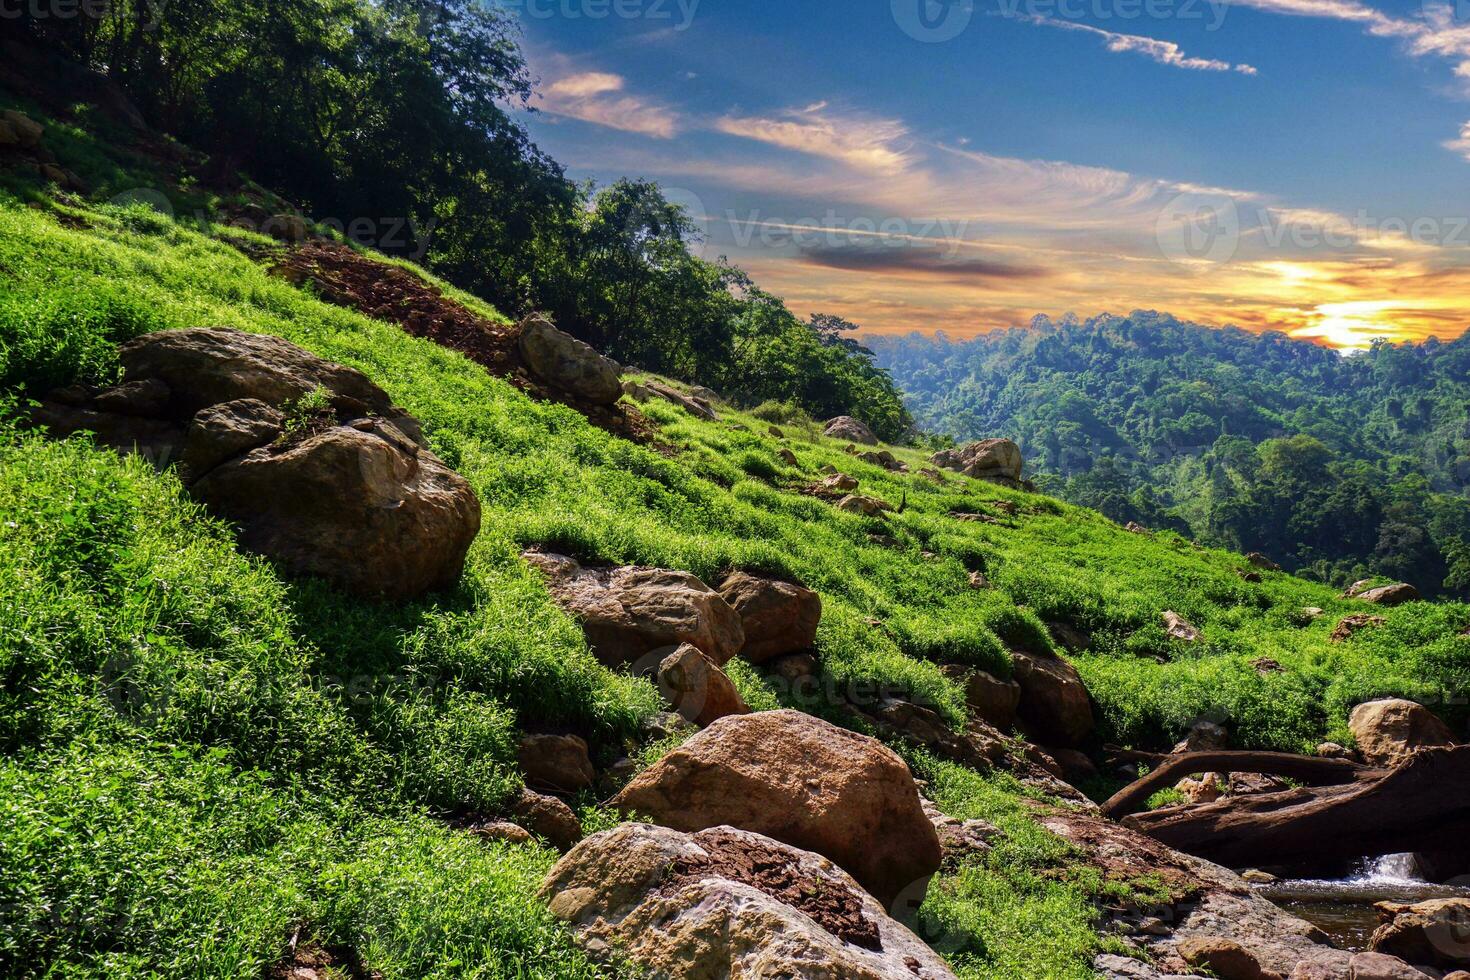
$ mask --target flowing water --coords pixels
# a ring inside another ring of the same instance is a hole
[[[1367,950],[1370,936],[1379,924],[1374,904],[1381,901],[1414,902],[1447,897],[1470,897],[1470,889],[1428,883],[1419,876],[1413,854],[1395,854],[1367,860],[1357,872],[1344,879],[1304,879],[1282,880],[1256,888],[1261,895],[1322,929],[1339,947],[1353,951]]]

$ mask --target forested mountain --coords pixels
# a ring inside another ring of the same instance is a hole
[[[901,388],[921,428],[961,440],[1002,435],[1017,439],[1039,484],[1072,501],[1098,508],[1113,519],[1188,531],[1207,543],[1267,553],[1288,567],[1338,585],[1371,573],[1404,579],[1431,593],[1465,595],[1470,589],[1470,338],[1413,345],[1380,343],[1362,354],[1344,355],[1278,334],[1207,328],[1148,310],[1121,317],[1035,319],[1029,328],[995,332],[961,343],[937,336],[875,337],[867,342]]]

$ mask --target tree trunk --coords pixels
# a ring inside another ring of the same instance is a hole
[[[1157,768],[1114,795],[1102,807],[1103,815],[1111,819],[1119,819],[1141,808],[1153,793],[1195,773],[1218,772],[1236,772],[1280,776],[1315,785],[1339,785],[1363,778],[1365,774],[1381,775],[1348,760],[1315,758],[1284,753],[1219,750],[1188,753],[1164,758]]]
[[[1368,771],[1346,785],[1229,798],[1211,804],[1172,808],[1127,817],[1122,823],[1176,849],[1234,868],[1322,863],[1392,853],[1440,850],[1464,837],[1470,825],[1470,746],[1422,750],[1399,768],[1380,774]],[[1230,768],[1216,764],[1209,769]]]

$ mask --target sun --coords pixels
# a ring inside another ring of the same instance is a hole
[[[1353,301],[1318,305],[1305,324],[1288,332],[1294,338],[1317,340],[1339,350],[1368,350],[1375,339],[1401,340],[1406,337],[1405,331],[1384,314],[1398,305],[1387,301]]]

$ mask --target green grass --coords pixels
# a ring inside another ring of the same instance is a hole
[[[436,452],[471,481],[483,505],[483,526],[456,591],[401,605],[362,603],[320,582],[291,579],[235,549],[230,531],[189,502],[176,479],[77,439],[53,443],[6,426],[0,433],[0,805],[1,971],[26,976],[256,976],[296,927],[354,947],[387,976],[598,976],[532,898],[551,856],[538,848],[490,848],[442,828],[432,813],[493,809],[520,785],[513,752],[518,728],[549,725],[585,734],[603,764],[630,750],[644,764],[671,746],[637,744],[638,720],[659,707],[652,686],[601,668],[517,552],[540,543],[588,560],[681,567],[710,580],[735,567],[794,578],[821,592],[825,611],[817,642],[827,688],[870,697],[887,689],[924,700],[958,725],[964,699],[937,665],[957,661],[1008,675],[1011,649],[1052,649],[1045,622],[1061,619],[1094,633],[1094,651],[1075,659],[1102,706],[1105,737],[1140,745],[1167,745],[1200,716],[1227,723],[1240,745],[1298,749],[1343,733],[1346,710],[1370,694],[1442,695],[1466,689],[1470,607],[1420,604],[1384,611],[1389,624],[1338,646],[1326,641],[1335,621],[1357,605],[1283,574],[1242,582],[1243,559],[1172,538],[1131,535],[1087,510],[953,476],[940,486],[917,474],[923,454],[897,449],[913,475],[861,463],[797,418],[777,441],[758,417],[724,408],[719,422],[701,422],[663,401],[646,405],[676,456],[609,437],[566,407],[535,403],[460,356],[278,281],[228,243],[140,208],[78,207],[59,215],[0,198],[0,386],[27,397],[73,380],[101,382],[116,377],[115,343],[149,330],[208,325],[272,333],[366,372],[420,419]],[[1025,815],[1016,785],[931,761],[920,765],[944,809],[1001,823],[1006,842],[985,861],[945,874],[931,907],[959,938],[951,958],[967,978],[1084,977],[1097,950],[1096,902],[1124,884],[1091,879],[1072,853]],[[830,465],[860,478],[862,491],[906,508],[881,520],[852,516],[800,491]],[[731,676],[755,708],[775,708],[784,698],[757,669],[736,663]],[[1164,638],[1158,614],[1176,609],[1203,629],[1207,643],[1186,649]],[[996,524],[958,522],[950,511],[1000,513],[1007,502],[1018,512]],[[1329,614],[1305,626],[1293,617],[1308,604]],[[1286,669],[1262,675],[1249,662],[1265,655]],[[967,578],[979,569],[996,587],[976,592]],[[587,800],[594,827],[612,819]]]

